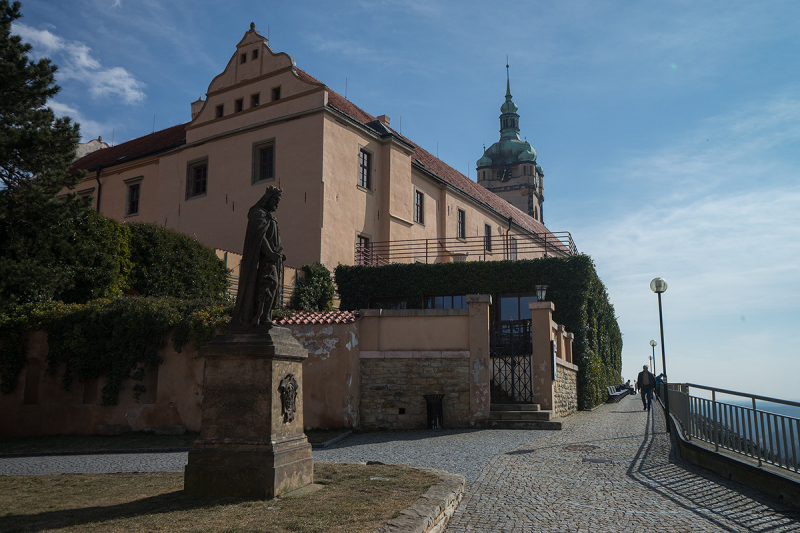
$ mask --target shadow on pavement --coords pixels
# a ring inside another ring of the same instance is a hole
[[[656,419],[663,421],[663,414],[655,409],[649,415],[643,440],[627,472],[628,476],[648,489],[673,502],[686,510],[726,531],[769,531],[794,525],[800,530],[800,512],[786,506],[759,492],[685,462],[680,458],[674,437],[670,436],[670,451],[667,459],[661,458],[654,448],[656,434],[665,432],[655,430]]]

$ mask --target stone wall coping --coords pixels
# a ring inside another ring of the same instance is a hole
[[[577,372],[579,371],[579,367],[576,365],[572,363],[570,363],[560,358],[556,358],[556,361],[557,365],[560,365],[566,368],[574,371]]]
[[[469,309],[377,309],[360,309],[361,318],[370,317],[421,317],[444,316],[469,316]]]
[[[541,302],[530,302],[528,305],[530,310],[539,309],[549,309],[554,312],[555,307],[553,302],[545,301]]]
[[[492,301],[491,295],[487,294],[467,294],[466,297],[466,303],[487,303],[491,305]]]
[[[376,533],[415,533],[419,532],[432,533],[442,533],[459,504],[463,496],[465,485],[465,476],[450,473],[442,470],[419,467],[411,467],[418,470],[439,476],[439,482],[431,487],[410,507],[400,512],[399,516],[390,520],[383,526],[378,529]]]
[[[381,351],[370,351],[362,350],[359,355],[361,359],[460,359],[464,358],[468,359],[470,354],[469,350],[439,350],[425,351],[419,350],[397,351],[391,351],[387,350]]]

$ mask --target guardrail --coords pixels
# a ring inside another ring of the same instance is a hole
[[[483,236],[476,236],[463,238],[439,238],[381,241],[357,245],[355,251],[355,264],[375,266],[397,263],[421,262],[428,263],[475,260],[512,260],[554,256],[564,257],[578,254],[578,250],[569,232],[548,232],[541,233]]]
[[[281,288],[280,301],[279,308],[284,309],[289,305],[294,294],[295,289],[294,285],[283,284]],[[229,275],[229,281],[228,294],[231,300],[235,301],[237,295],[239,282],[239,276]]]
[[[714,445],[716,451],[722,448],[757,460],[760,467],[765,463],[784,469],[797,472],[800,461],[800,418],[757,409],[757,401],[800,408],[800,403],[695,384],[667,384],[671,414],[679,421],[681,431],[687,440],[694,439]],[[749,399],[749,406],[717,401],[717,394],[731,395]],[[690,395],[690,387],[711,392],[711,400]]]

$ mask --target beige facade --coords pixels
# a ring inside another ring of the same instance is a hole
[[[279,185],[284,191],[278,214],[288,264],[298,266],[319,261],[332,269],[338,264],[354,264],[357,243],[367,243],[380,260],[398,262],[537,258],[545,253],[563,255],[567,251],[540,222],[486,190],[391,129],[388,116],[373,117],[297,67],[289,55],[273,52],[252,25],[239,43],[224,71],[211,81],[205,98],[186,106],[193,120],[113,147],[98,150],[77,161],[73,167],[90,171],[77,192],[92,195],[100,213],[118,220],[154,222],[192,236],[214,248],[241,254],[247,209],[262,195],[266,185]],[[411,239],[420,240],[405,247],[379,244]],[[549,238],[549,250],[541,245]]]

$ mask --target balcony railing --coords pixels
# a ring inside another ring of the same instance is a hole
[[[763,402],[768,402],[784,408],[800,407],[800,403],[693,384],[668,384],[670,411],[679,422],[683,435],[689,440],[694,439],[714,445],[715,451],[722,449],[749,457],[758,461],[759,466],[765,463],[797,473],[800,462],[800,418],[764,410]],[[740,405],[717,401],[718,394],[737,396],[745,399]],[[690,387],[711,392],[711,399],[691,396],[689,392]],[[761,410],[757,406],[757,401],[762,402]]]
[[[294,294],[295,288],[293,285],[282,284],[281,290],[279,308],[284,309],[289,305]],[[237,296],[239,281],[239,276],[229,275],[229,280],[228,295],[234,302]]]
[[[409,263],[413,262],[434,263],[477,260],[487,261],[508,259],[513,260],[553,256],[562,257],[576,255],[578,251],[569,232],[553,232],[555,233],[499,235],[490,237],[476,236],[464,238],[436,238],[371,242],[357,245],[355,251],[355,264],[360,265],[378,266],[393,263]]]

